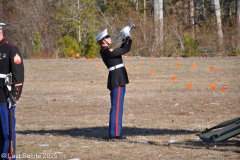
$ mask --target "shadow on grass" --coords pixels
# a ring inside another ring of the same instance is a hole
[[[193,141],[189,140],[181,142],[176,142],[178,143],[170,144],[176,147],[178,147],[190,149],[198,149],[202,150],[204,148],[211,150],[213,150],[223,152],[234,152],[240,154],[240,141],[238,140],[240,138],[240,137],[237,137],[238,139],[234,138],[235,139],[230,139],[219,142],[217,142],[213,144],[206,143],[202,141]]]
[[[96,127],[82,128],[77,128],[52,130],[33,130],[17,131],[18,134],[36,134],[43,135],[47,134],[65,136],[78,137],[93,138],[100,139],[104,139],[108,138],[108,126],[104,126],[100,127]],[[190,134],[194,134],[199,133],[199,131],[189,130],[180,130],[166,129],[162,129],[142,128],[138,128],[124,127],[122,130],[122,135],[127,136],[140,136],[159,135],[173,135]]]
[[[77,128],[53,130],[33,130],[17,131],[17,134],[21,134],[25,135],[32,134],[42,135],[49,136],[47,135],[62,136],[70,136],[75,138],[82,137],[88,139],[94,139],[102,141],[109,141],[108,134],[108,126],[103,126],[101,127]],[[137,128],[125,127],[123,129],[123,135],[128,136],[137,136],[168,135],[172,136],[172,137],[180,135],[188,135],[192,134],[196,135],[197,134],[201,132],[199,131],[189,130],[185,130],[163,129],[141,128]],[[172,145],[176,147],[192,149],[201,149],[204,147],[211,149],[215,149],[212,147],[208,144],[207,144],[202,141],[188,140],[179,142],[177,141],[173,143],[169,143],[168,140],[165,140],[164,143],[159,144],[152,141],[146,140],[144,141],[126,140],[127,142],[132,143],[139,143],[149,145],[155,145],[168,146]],[[220,151],[229,151],[233,152],[240,153],[240,151],[239,150],[231,149],[224,149],[224,147],[238,146],[239,148],[240,144],[240,140],[225,140],[227,141],[219,142],[217,144],[217,150]]]

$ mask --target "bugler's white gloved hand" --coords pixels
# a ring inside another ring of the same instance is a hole
[[[130,31],[130,30],[129,26],[124,27],[121,31],[123,33],[122,37],[124,38],[122,39],[126,39],[126,37],[130,37],[131,36]]]

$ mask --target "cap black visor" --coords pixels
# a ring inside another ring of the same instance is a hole
[[[110,37],[112,36],[108,34],[109,35],[107,35],[101,39],[111,38]]]

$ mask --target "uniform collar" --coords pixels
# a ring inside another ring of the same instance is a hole
[[[1,44],[5,43],[6,39],[4,38],[0,41],[0,45],[3,45]]]

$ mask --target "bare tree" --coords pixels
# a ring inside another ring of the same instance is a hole
[[[144,8],[143,6],[144,10],[144,21],[146,21],[146,0],[144,0]]]
[[[238,41],[237,44],[238,52],[240,52],[240,0],[237,0],[237,5],[236,9],[237,9],[236,15],[236,19],[237,23],[236,21],[237,27],[236,26],[237,29],[237,33],[238,31],[237,35],[238,39],[237,37]]]
[[[219,0],[214,0],[215,12],[217,22],[217,26],[218,40],[220,47],[222,46],[223,42],[223,34],[222,27],[221,16],[220,5]]]
[[[138,0],[131,0],[132,2],[135,6],[136,11],[140,10],[139,9],[139,4]]]
[[[154,20],[155,26],[154,24],[155,34],[155,47],[159,48],[158,47],[162,50],[163,50],[163,0],[154,0]]]
[[[2,18],[3,12],[3,1],[0,1],[0,14]],[[1,17],[0,22],[2,22],[3,21]]]
[[[195,25],[194,16],[195,18],[194,13],[194,8],[195,10],[194,5],[194,0],[189,0],[189,7],[190,19],[190,23],[192,34],[193,37],[194,35],[194,23]]]
[[[24,1],[12,0],[10,1],[0,1],[3,5],[3,11],[4,15],[1,14],[0,17],[4,20],[4,22],[8,24],[7,28],[9,31],[5,35],[11,42],[17,45],[20,49],[22,53],[25,58],[30,58],[32,54],[33,48],[33,40],[36,35],[36,33],[40,33],[41,37],[40,42],[41,40],[41,51],[43,54],[43,56],[50,56],[54,52],[56,43],[56,39],[60,36],[58,31],[56,27],[57,27],[56,22],[52,17],[53,8],[52,7],[52,0],[38,1],[26,0]]]

